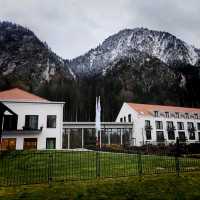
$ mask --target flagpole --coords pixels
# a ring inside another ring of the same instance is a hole
[[[95,121],[96,121],[95,125],[96,129],[96,146],[100,147],[101,149],[101,108],[100,101],[100,97],[97,97],[96,100],[96,117]]]
[[[99,144],[100,150],[102,145],[101,131],[101,108],[100,99],[100,95],[98,101],[99,115]]]
[[[98,131],[96,127],[96,147],[98,147]]]
[[[96,149],[98,146],[98,134],[97,121],[97,115],[98,103],[98,99],[96,96],[96,114],[95,123],[96,137]]]
[[[100,141],[99,142],[100,150],[102,145],[101,130],[100,129],[99,134],[100,136],[99,137]]]

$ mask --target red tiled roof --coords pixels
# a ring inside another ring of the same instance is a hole
[[[30,93],[25,91],[18,88],[14,88],[14,89],[7,90],[0,92],[0,101],[3,100],[21,101],[31,101],[35,102],[33,101],[40,102],[47,102],[49,101],[45,99]]]
[[[200,108],[188,108],[184,107],[168,106],[159,105],[143,104],[131,103],[127,103],[130,107],[139,113],[145,115],[151,115],[153,111],[166,112],[172,112],[187,113],[191,113],[189,112],[195,113],[200,112]]]

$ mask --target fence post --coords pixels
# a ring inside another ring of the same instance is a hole
[[[48,159],[48,184],[50,185],[52,181],[52,172],[53,168],[52,170],[53,162],[53,157],[50,151]]]
[[[176,148],[175,157],[176,169],[176,173],[178,177],[180,174],[180,163],[179,159],[180,155],[180,146],[179,139],[177,136],[176,141]]]
[[[138,158],[138,172],[141,179],[142,173],[142,157],[140,149],[137,154]]]

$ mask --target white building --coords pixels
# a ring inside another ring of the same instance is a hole
[[[63,118],[63,102],[52,102],[27,92],[20,89],[14,88],[16,89],[7,90],[0,93],[0,134],[2,134],[2,141],[1,148],[5,149],[62,149],[62,140]]]
[[[194,108],[189,108],[170,106],[151,105],[145,104],[128,103],[124,103],[117,117],[116,122],[132,122],[134,127],[133,134],[132,138],[135,145],[139,146],[148,143],[155,143],[155,144],[164,142],[165,143],[174,143],[179,136],[180,141],[185,141],[189,143],[200,142],[200,109]]]

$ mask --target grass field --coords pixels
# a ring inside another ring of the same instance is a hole
[[[62,151],[35,151],[31,152],[23,151],[16,151],[2,154],[0,160],[0,185],[17,185],[21,184],[44,183],[49,181],[76,180],[95,179],[98,177],[102,178],[111,177],[118,177],[139,175],[139,172],[143,174],[152,174],[176,172],[176,165],[175,158],[171,156],[141,155],[136,154],[120,153],[105,152],[85,151],[81,152],[81,151],[66,152]],[[200,159],[186,158],[179,158],[180,172],[200,170]]]
[[[200,173],[198,172],[192,173],[182,173],[180,178],[173,174],[164,174],[158,175],[144,176],[141,180],[138,176],[126,178],[104,179],[89,181],[80,182],[80,181],[73,182],[67,183],[62,183],[58,182],[50,185],[46,184],[30,185],[26,186],[10,187],[0,187],[0,200],[42,200],[40,199],[49,200],[131,200],[135,199],[140,200],[162,200],[191,200],[196,200],[200,199]]]

